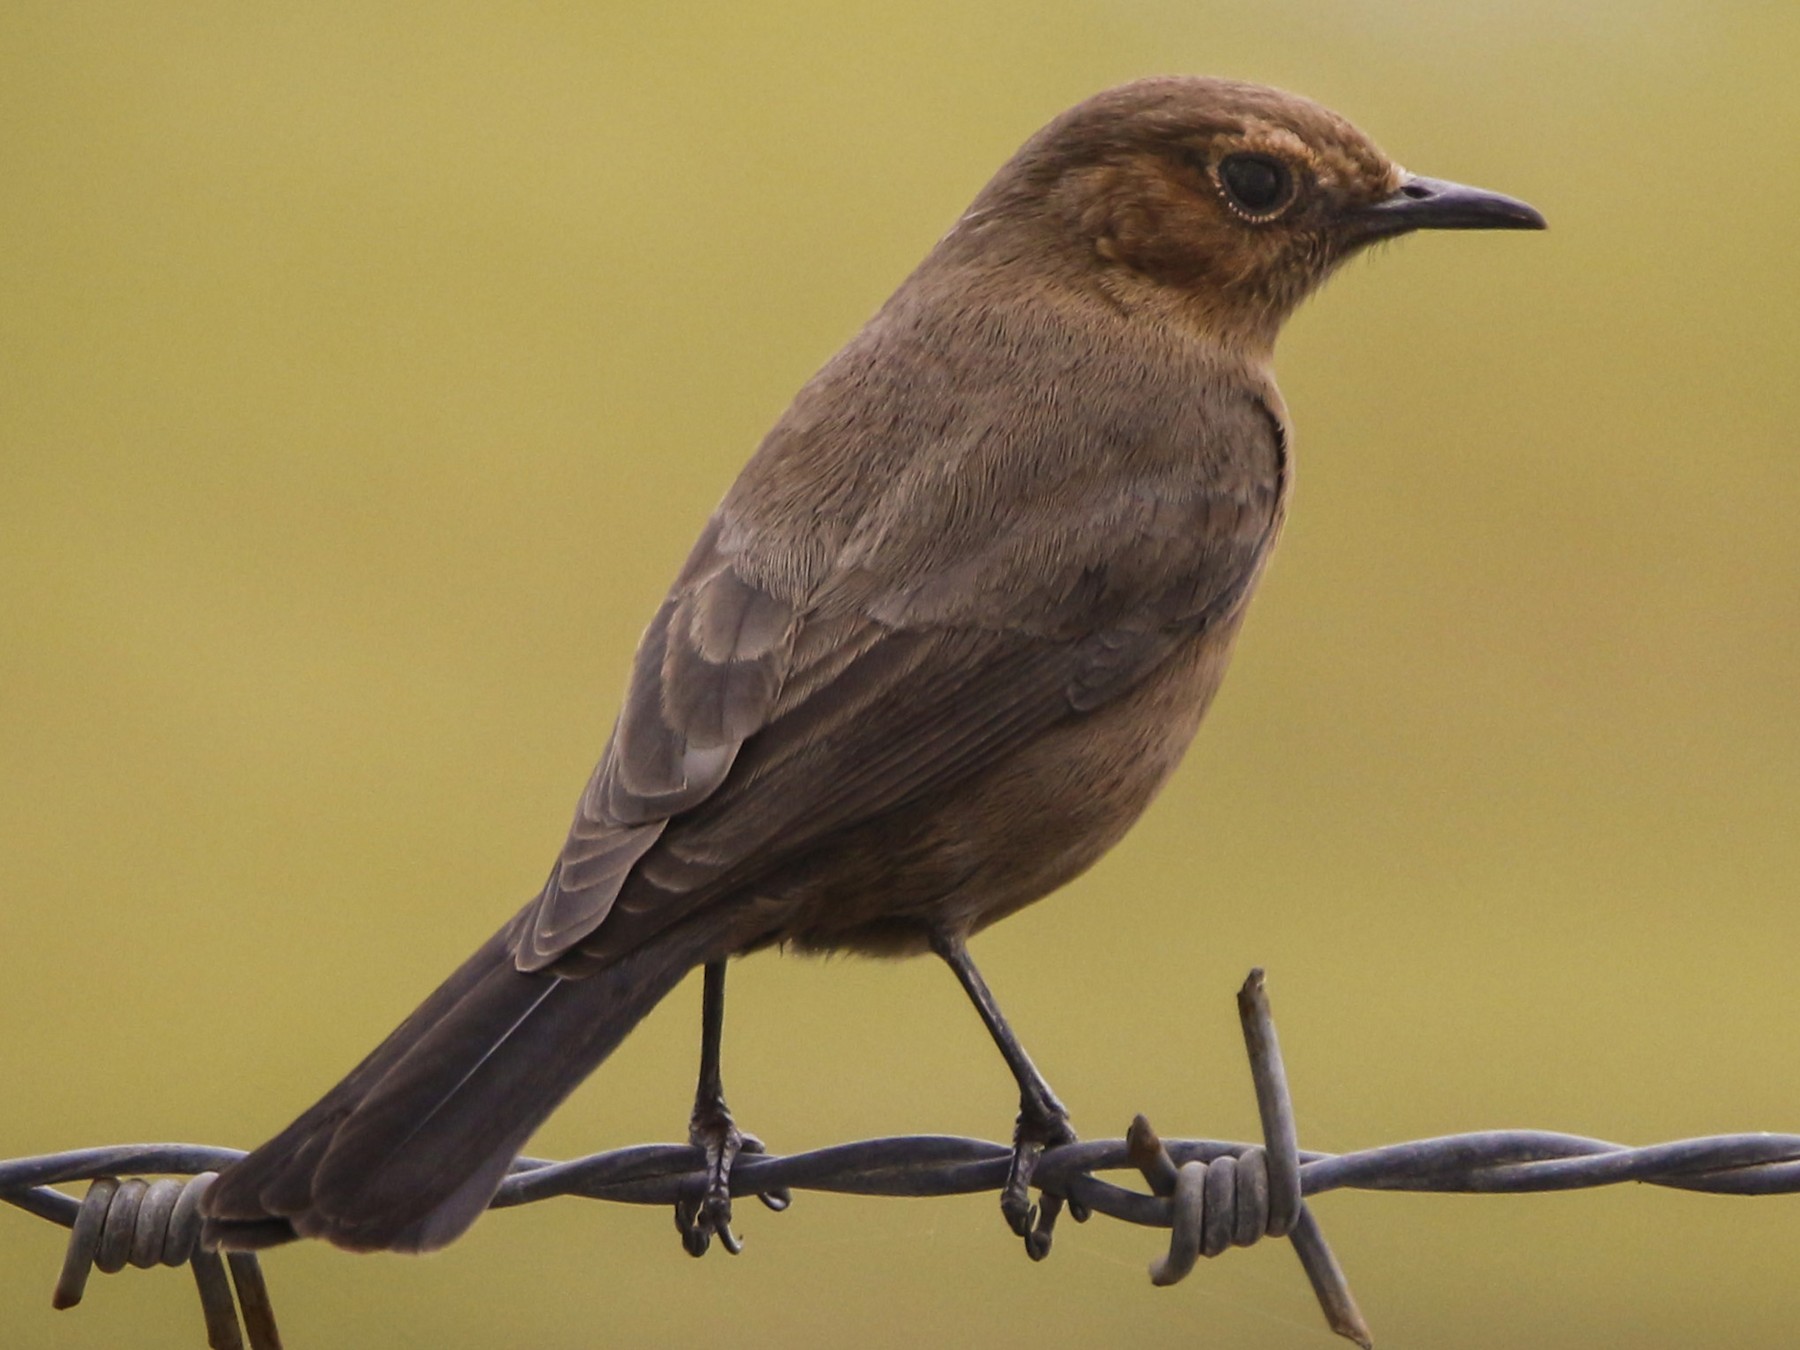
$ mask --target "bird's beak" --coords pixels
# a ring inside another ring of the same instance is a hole
[[[1424,229],[1544,229],[1548,225],[1542,214],[1526,203],[1504,195],[1441,180],[1409,175],[1393,194],[1355,212],[1351,219],[1352,230],[1359,243]]]

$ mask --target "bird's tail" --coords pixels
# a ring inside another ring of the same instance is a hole
[[[302,1236],[321,1237],[347,1249],[425,1251],[445,1245],[465,1230],[486,1207],[529,1135],[692,967],[721,955],[717,926],[701,923],[667,929],[637,950],[577,978],[515,969],[509,923],[465,963],[349,1075],[287,1129],[223,1172],[204,1197],[205,1240],[227,1248],[267,1247]]]

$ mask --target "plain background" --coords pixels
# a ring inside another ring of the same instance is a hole
[[[1781,4],[1185,0],[906,5],[119,6],[10,3],[0,22],[0,1156],[143,1138],[254,1144],[311,1101],[539,884],[609,727],[634,640],[708,511],[793,390],[876,307],[1019,141],[1061,108],[1112,82],[1168,70],[1227,74],[1299,89],[1347,113],[1410,168],[1519,194],[1549,214],[1550,234],[1416,237],[1351,266],[1288,330],[1279,369],[1298,429],[1294,513],[1221,697],[1181,775],[1126,844],[1079,883],[977,941],[976,957],[1085,1134],[1117,1134],[1140,1109],[1167,1134],[1250,1138],[1256,1123],[1231,997],[1248,966],[1267,966],[1307,1146],[1338,1151],[1462,1129],[1532,1125],[1637,1142],[1800,1123],[1794,1060],[1800,942],[1800,463],[1795,447],[1800,10]],[[356,1258],[309,1244],[266,1262],[291,1346],[1332,1345],[1282,1246],[1229,1254],[1170,1291],[1146,1282],[1159,1235],[1102,1221],[1063,1228],[1047,1265],[1028,1264],[988,1198],[907,1202],[802,1195],[786,1216],[743,1208],[744,1256],[686,1259],[667,1213],[565,1201],[497,1215],[433,1259]],[[1791,1345],[1800,1315],[1800,1203],[1629,1190],[1533,1198],[1330,1195],[1316,1207],[1383,1347]],[[945,970],[767,955],[733,974],[725,1079],[740,1119],[782,1151],[913,1129],[1004,1137],[1015,1105],[1005,1072]],[[0,1211],[0,1342],[18,1347],[198,1344],[191,1281],[170,1271],[96,1279],[79,1311],[49,1312],[61,1232]],[[681,1135],[692,1085],[699,995],[685,985],[533,1145],[553,1156]]]

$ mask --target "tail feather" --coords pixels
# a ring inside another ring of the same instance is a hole
[[[637,950],[577,978],[515,968],[511,925],[497,933],[328,1094],[277,1136],[223,1172],[204,1200],[207,1242],[224,1247],[262,1247],[301,1236],[321,1237],[352,1250],[432,1250],[457,1237],[485,1208],[530,1134],[692,967],[722,954],[720,925],[702,922],[667,930]]]

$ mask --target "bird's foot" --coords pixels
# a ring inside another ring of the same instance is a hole
[[[740,1153],[759,1154],[766,1151],[761,1139],[740,1131],[722,1099],[697,1104],[689,1126],[690,1143],[705,1153],[705,1181],[698,1195],[680,1200],[675,1207],[676,1224],[686,1251],[694,1257],[705,1255],[715,1235],[729,1255],[739,1254],[743,1241],[732,1232],[731,1171]],[[769,1209],[779,1212],[791,1204],[791,1194],[785,1186],[757,1195]]]
[[[736,1255],[742,1244],[730,1228],[732,1213],[730,1189],[730,1172],[746,1141],[722,1099],[697,1105],[689,1125],[689,1143],[704,1151],[705,1181],[699,1195],[681,1200],[676,1204],[676,1223],[687,1253],[696,1257],[706,1254],[715,1235],[728,1253]]]
[[[1046,1149],[1078,1142],[1078,1136],[1069,1123],[1067,1111],[1053,1099],[1044,1104],[1027,1099],[1022,1105],[1014,1136],[1014,1149],[1001,1197],[1002,1213],[1012,1230],[1023,1239],[1028,1254],[1034,1261],[1044,1259],[1050,1251],[1054,1227],[1065,1203],[1063,1197],[1045,1193],[1039,1205],[1032,1204],[1029,1191],[1036,1169]],[[1072,1216],[1080,1223],[1088,1217],[1086,1207],[1072,1202],[1069,1207]]]

